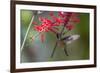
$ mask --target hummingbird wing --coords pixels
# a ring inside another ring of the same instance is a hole
[[[81,36],[79,35],[75,34],[77,35],[70,35],[65,37],[60,40],[62,40],[68,44],[69,44],[76,40]]]

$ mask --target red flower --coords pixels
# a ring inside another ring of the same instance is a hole
[[[70,12],[58,12],[58,16],[59,16],[63,18],[69,17],[72,13]]]
[[[60,18],[55,18],[55,21],[59,24],[60,24],[64,21]]]
[[[52,18],[54,22],[59,24],[59,26],[62,22],[63,24],[63,20],[59,17],[52,16]]]
[[[52,12],[49,13],[50,16],[54,16],[54,13]]]
[[[52,21],[46,18],[44,18],[40,17],[39,20],[43,23],[47,24],[51,24],[52,22]]]
[[[44,29],[40,26],[34,26],[34,29],[39,32],[42,32],[43,30]]]
[[[65,17],[64,12],[58,12],[58,16],[62,17],[63,19]]]
[[[37,26],[34,27],[36,31],[41,32],[47,32],[52,30],[50,29],[54,29],[52,28],[57,25],[53,24],[54,23],[50,20],[49,19],[40,17],[41,18],[39,18],[42,23],[41,25]],[[52,32],[56,33],[55,32],[57,31],[53,30]]]
[[[72,17],[71,20],[71,22],[78,23],[80,22],[80,19],[76,17]]]
[[[37,25],[37,23],[36,22],[32,22],[32,24]]]
[[[76,17],[79,16],[75,13],[67,12],[58,12],[58,15],[61,17],[58,17],[54,16],[53,12],[50,12],[50,16],[51,16],[53,20],[50,20],[46,18],[40,17],[39,20],[43,23],[41,25],[33,27],[38,31],[41,32],[46,32],[51,31],[52,28],[53,30],[55,26],[58,26],[66,24],[66,26],[65,26],[68,30],[72,30],[74,28],[73,25],[68,25],[68,23],[70,23],[71,21],[71,23],[75,22],[75,23],[80,21],[79,18]],[[36,24],[36,23],[35,22],[35,24]],[[54,31],[52,31],[52,32],[53,32]]]
[[[70,25],[66,25],[66,29],[71,30],[75,27],[71,24]]]
[[[68,23],[70,18],[72,14],[71,12],[58,12],[58,17],[59,15],[62,20],[62,23],[65,24],[67,24]]]
[[[79,17],[78,19],[78,14],[77,13],[73,13],[70,20],[72,22],[79,23],[80,21]]]
[[[64,27],[68,30],[72,30],[74,27],[74,23],[77,24],[75,23],[80,22],[79,17],[78,19],[78,14],[69,12],[58,12],[58,17],[53,15],[55,14],[53,12],[49,12],[51,13],[48,15],[50,15],[52,19],[51,20],[43,17],[39,17],[40,22],[41,20],[41,25],[39,25],[35,22],[31,23],[34,24],[35,24],[34,27],[35,30],[39,32],[41,32],[40,37],[41,42],[44,42],[45,38],[44,32],[49,32],[49,31],[54,33],[57,34],[59,33],[59,28],[56,27],[63,25],[62,26]]]

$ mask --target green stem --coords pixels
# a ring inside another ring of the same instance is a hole
[[[62,29],[60,33],[60,38],[62,38],[62,34],[65,28],[66,24],[64,24]]]
[[[52,58],[53,56],[57,46],[58,42],[56,42],[55,46],[51,55]]]
[[[66,43],[64,47],[64,51],[66,55],[67,57],[68,55]]]

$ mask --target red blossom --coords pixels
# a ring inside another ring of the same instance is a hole
[[[36,22],[32,22],[32,24],[37,25],[37,23]]]
[[[50,16],[54,16],[54,13],[52,12],[49,13]]]
[[[55,13],[51,12],[48,14],[51,16],[52,20],[42,17],[39,17],[40,22],[41,20],[41,25],[37,25],[37,23],[33,22],[33,24],[36,24],[36,26],[34,26],[34,29],[39,32],[49,32],[50,31],[56,33],[58,32],[55,30],[58,30],[53,27],[56,27],[57,25],[57,27],[61,25],[65,25],[66,24],[65,28],[66,26],[66,29],[71,30],[75,27],[72,27],[75,25],[70,24],[69,26],[69,23],[75,23],[80,22],[80,19],[78,18],[78,14],[69,12],[58,12],[58,17],[54,16],[54,14]]]
[[[55,26],[52,21],[46,18],[41,17],[39,18],[42,23],[42,24],[34,27],[36,31],[41,32],[47,32],[52,30],[49,30]]]
[[[64,21],[60,18],[55,18],[55,21],[59,24],[60,24]]]
[[[34,26],[33,28],[37,31],[41,33],[40,35],[40,39],[42,43],[45,41],[45,36],[44,32],[52,32],[56,34],[60,33],[59,32],[59,28],[56,27],[63,26],[64,27],[69,31],[73,29],[74,29],[74,24],[78,23],[79,21],[80,23],[80,19],[78,18],[78,14],[69,12],[58,12],[58,17],[53,15],[55,14],[53,12],[49,12],[51,13],[48,15],[50,15],[52,19],[51,20],[43,17],[39,17],[39,19],[41,23],[40,25],[35,22],[31,23],[35,25]],[[31,39],[34,40],[34,38]]]
[[[50,28],[49,30],[54,33],[57,34],[59,32],[57,30],[59,29],[55,28]]]
[[[60,17],[52,16],[52,18],[54,22],[59,24],[59,26],[62,22],[63,24],[63,21]]]
[[[69,17],[72,13],[70,12],[58,12],[58,16],[59,16],[63,18]]]
[[[80,16],[76,13],[73,13],[71,17],[71,22],[79,23],[80,21],[81,20],[77,17]]]
[[[42,32],[43,30],[44,29],[40,26],[34,26],[34,29],[39,32]]]
[[[58,16],[62,17],[63,19],[65,16],[64,12],[58,12]]]
[[[66,29],[71,30],[75,27],[71,24],[69,25],[68,26],[67,24]]]
[[[62,19],[62,23],[65,24],[67,24],[68,23],[70,18],[72,14],[71,12],[58,12],[58,16]]]
[[[46,18],[40,17],[39,18],[39,19],[42,23],[47,24],[52,24],[52,21]]]
[[[70,21],[75,23],[79,23],[80,21],[80,19],[76,17],[72,17]]]
[[[58,15],[61,17],[58,17],[54,16],[53,12],[50,12],[50,16],[51,16],[53,20],[47,19],[48,18],[39,17],[39,20],[43,23],[41,25],[37,26],[34,27],[36,31],[37,30],[39,32],[45,32],[52,31],[50,30],[56,26],[58,26],[62,25],[67,24],[65,27],[67,27],[68,30],[70,30],[74,27],[72,25],[68,25],[68,21],[69,22],[77,22],[81,21],[77,18],[77,14],[69,12],[58,12]],[[54,32],[53,30],[52,32]],[[36,24],[36,23],[35,22],[35,24]]]

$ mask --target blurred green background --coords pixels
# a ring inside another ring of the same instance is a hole
[[[32,41],[31,38],[33,36],[39,32],[34,31],[33,28],[34,24],[32,24],[27,37],[22,51],[20,52],[21,54],[21,60],[22,64],[24,62],[41,62],[56,61],[63,61],[67,60],[65,61],[72,60],[85,60],[89,59],[89,13],[77,13],[79,14],[80,22],[75,26],[74,30],[71,31],[66,34],[67,35],[72,35],[76,34],[80,35],[80,38],[71,43],[72,44],[67,45],[67,49],[69,56],[66,56],[64,52],[62,47],[57,47],[56,51],[55,52],[53,57],[52,58],[50,57],[54,47],[55,43],[57,39],[56,39],[55,35],[49,32],[50,33],[45,33],[46,36],[45,41],[43,44],[40,40],[40,36],[36,36],[38,37]],[[42,16],[43,17],[49,18],[48,13],[49,13],[48,11],[44,11],[42,14],[38,15],[37,15],[34,13],[37,11],[27,10],[21,10],[21,36],[20,35],[21,39],[21,46],[23,42],[23,40],[24,38],[28,27],[30,22],[33,15],[35,14],[35,18],[34,19],[35,23],[36,21],[39,25],[40,23],[38,19],[38,17]],[[58,12],[54,12],[55,16],[57,13]]]

